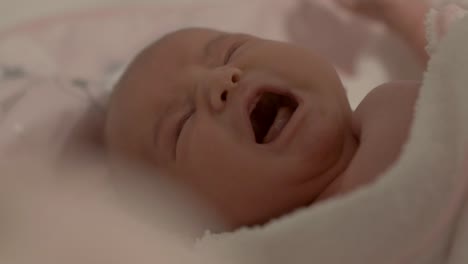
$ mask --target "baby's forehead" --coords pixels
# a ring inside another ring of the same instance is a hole
[[[195,28],[191,28],[189,29],[184,29],[172,32],[164,36],[158,40],[152,45],[151,49],[155,50],[162,49],[174,49],[182,47],[186,47],[199,48],[205,45],[211,40],[217,36],[227,34],[226,32],[216,31],[218,30]]]
[[[159,39],[139,53],[130,65],[126,72],[130,75],[145,75],[149,70],[151,74],[155,74],[153,68],[161,66],[166,70],[170,68],[175,70],[181,67],[177,64],[184,64],[192,62],[203,54],[207,46],[212,40],[225,33],[213,30],[205,29],[184,29],[166,35]]]
[[[203,58],[209,47],[212,41],[228,33],[207,29],[201,29],[195,28],[193,29],[185,29],[173,32],[166,35],[142,51],[134,60],[130,65],[126,72],[127,81],[123,86],[135,86],[135,83],[145,79],[146,85],[142,82],[142,86],[149,86],[156,81],[159,83],[163,82],[165,83],[170,82],[171,77],[177,77],[178,73],[187,65],[192,64],[202,63]]]
[[[154,100],[164,101],[173,93],[178,92],[173,88],[174,81],[177,81],[179,76],[178,72],[188,63],[193,62],[193,57],[206,45],[206,41],[222,33],[217,31],[205,29],[184,29],[168,34],[145,49],[138,55],[129,66],[117,85],[114,95],[120,105],[127,105],[128,108],[135,109],[134,104],[139,105],[149,100],[154,104]]]
[[[165,101],[171,94],[181,92],[176,88],[172,86],[181,81],[180,73],[186,65],[201,63],[200,59],[203,55],[210,43],[222,36],[230,34],[224,32],[207,29],[196,29],[184,29],[168,34],[148,47],[139,54],[129,66],[123,77],[119,82],[121,92],[116,94],[121,94],[120,99],[124,101],[123,103],[135,103],[140,104],[148,100],[155,102],[152,100]]]

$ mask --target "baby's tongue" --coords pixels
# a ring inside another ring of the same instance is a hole
[[[286,107],[281,107],[278,111],[274,121],[267,134],[264,140],[264,144],[268,143],[272,141],[279,136],[282,131],[288,122],[292,115],[292,112],[290,108]]]

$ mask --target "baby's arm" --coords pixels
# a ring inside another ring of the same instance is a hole
[[[402,38],[415,53],[420,61],[424,66],[427,64],[429,57],[426,50],[425,17],[430,7],[426,0],[341,0],[337,0],[341,5],[357,14],[365,16],[383,23],[390,29]]]
[[[385,22],[389,28],[399,35],[409,46],[416,54],[421,64],[426,66],[429,59],[429,56],[426,50],[427,41],[426,36],[425,18],[427,13],[429,10],[429,5],[425,2],[427,1],[416,0],[402,2],[400,1],[395,1],[395,9],[391,12],[389,14]]]
[[[360,146],[355,156],[346,173],[349,178],[348,182],[342,183],[346,192],[355,190],[375,180],[379,175],[385,171],[397,160],[408,137],[413,120],[415,104],[419,94],[419,90],[421,83],[414,81],[398,81],[381,85],[368,94],[353,114],[353,127],[355,132],[359,137]]]

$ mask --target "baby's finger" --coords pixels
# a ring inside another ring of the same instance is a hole
[[[341,6],[356,14],[377,20],[381,20],[383,19],[383,15],[385,11],[383,10],[382,5],[383,5],[381,1],[373,0],[337,0],[340,6]]]
[[[357,1],[355,0],[336,0],[337,4],[347,9],[351,9],[351,10],[355,8],[357,5]]]

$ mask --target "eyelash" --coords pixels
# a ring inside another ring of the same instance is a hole
[[[228,50],[224,59],[224,64],[225,66],[229,62],[232,57],[233,54],[241,47],[245,44],[245,41],[241,41],[243,42],[238,42],[233,44]]]
[[[195,110],[191,110],[180,119],[176,127],[175,135],[175,139],[174,148],[177,149],[177,145],[181,134],[187,122],[192,116],[194,114]]]

